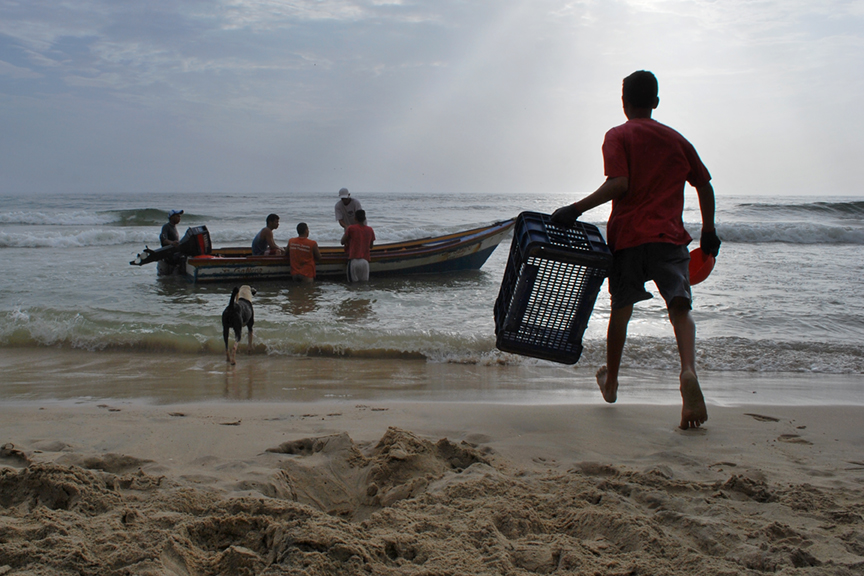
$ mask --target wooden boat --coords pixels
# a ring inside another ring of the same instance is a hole
[[[374,245],[371,254],[370,272],[372,276],[415,274],[432,274],[479,269],[499,244],[512,230],[515,221],[511,219],[482,227],[447,235],[393,243]],[[170,247],[154,251],[147,249],[129,264],[138,265],[173,259],[177,273],[184,275],[192,282],[218,282],[290,279],[291,275],[288,256],[253,256],[249,247],[210,248],[209,233],[204,226],[188,229],[179,248]],[[317,278],[344,278],[346,273],[347,256],[342,246],[320,246],[322,260],[316,266]]]

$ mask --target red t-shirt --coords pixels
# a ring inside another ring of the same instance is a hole
[[[289,252],[291,273],[300,275],[311,278],[315,278],[316,272],[313,249],[317,246],[317,242],[304,237],[297,237],[289,240],[288,245]]]
[[[375,238],[374,230],[367,225],[354,224],[347,227],[345,232],[347,236],[346,245],[346,249],[348,253],[349,259],[364,259],[371,262],[371,255],[370,253],[371,245]]]
[[[607,228],[607,241],[613,251],[653,242],[664,242],[686,246],[692,239],[683,226],[684,188],[685,182],[697,187],[707,184],[711,178],[693,146],[678,132],[652,119],[633,119],[608,131],[603,144],[604,167],[607,178],[627,177],[629,182],[628,192],[613,202]]]

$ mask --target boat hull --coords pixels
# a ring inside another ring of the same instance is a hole
[[[446,236],[375,246],[371,253],[370,274],[377,276],[420,274],[436,274],[479,269],[499,244],[512,230],[513,221],[509,220],[489,226]],[[244,281],[285,280],[291,277],[290,265],[287,256],[252,256],[244,253],[249,250],[239,248],[213,249],[213,254],[189,258],[186,262],[186,277],[193,283]],[[316,274],[319,279],[329,278],[333,279],[344,278],[346,273],[347,257],[341,247],[321,247],[322,260],[316,266]]]

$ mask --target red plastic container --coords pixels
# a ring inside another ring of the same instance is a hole
[[[691,286],[698,284],[705,280],[710,274],[715,264],[715,260],[714,256],[704,253],[700,248],[696,248],[690,252],[689,274]]]

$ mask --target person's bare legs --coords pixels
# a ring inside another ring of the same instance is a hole
[[[611,310],[607,333],[607,364],[599,369],[596,374],[597,383],[605,401],[612,404],[617,401],[618,377],[621,360],[626,339],[627,329],[633,310],[633,305]]]
[[[695,323],[692,318],[689,303],[685,300],[675,298],[669,307],[669,317],[674,329],[681,361],[680,390],[682,397],[682,414],[679,426],[682,429],[697,428],[708,419],[707,410],[695,370]]]

